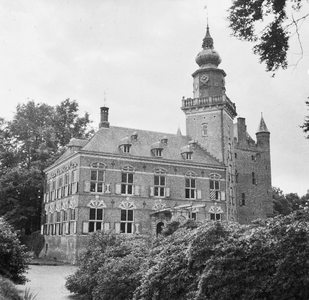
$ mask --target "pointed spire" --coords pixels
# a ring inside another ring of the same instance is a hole
[[[182,136],[181,129],[180,131],[180,126],[178,124],[177,136]]]
[[[211,49],[215,48],[213,46],[213,39],[210,34],[208,22],[208,19],[207,21],[206,34],[203,40],[202,48],[205,49]]]
[[[258,133],[266,132],[269,133],[269,131],[263,118],[263,114],[261,112],[261,118],[259,126],[257,130],[257,134]]]

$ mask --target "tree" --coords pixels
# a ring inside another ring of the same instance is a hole
[[[306,116],[304,122],[304,124],[300,126],[303,130],[303,131],[306,135],[306,139],[309,139],[309,116]],[[309,101],[307,101],[305,102],[308,107],[309,107]]]
[[[14,232],[12,227],[2,218],[0,218],[0,275],[11,280],[17,284],[21,284],[26,282],[26,278],[23,274],[27,270],[27,266],[28,256],[25,251],[25,247],[21,245],[16,233]]]
[[[6,122],[0,118],[0,137],[1,141],[0,152],[0,215],[4,216],[15,228],[24,230],[25,234],[29,234],[40,229],[40,219],[42,208],[42,203],[44,188],[44,169],[55,161],[63,152],[64,146],[72,137],[81,138],[86,138],[92,133],[88,128],[90,121],[87,112],[84,117],[78,117],[78,102],[67,99],[55,107],[42,103],[37,103],[30,101],[25,104],[18,104],[15,114],[12,121]]]
[[[286,215],[290,214],[293,210],[293,208],[292,203],[291,203],[288,201],[280,188],[273,187],[273,191],[272,196],[273,200],[274,212],[275,215],[281,214],[279,215]]]
[[[303,15],[296,19],[294,17],[288,18],[288,13],[290,9],[294,13],[300,11],[305,0],[234,0],[228,11],[228,16],[229,26],[232,31],[232,35],[241,40],[247,41],[255,43],[253,50],[254,54],[258,55],[261,62],[266,62],[266,71],[274,72],[280,68],[286,69],[288,65],[287,56],[287,52],[289,48],[289,41],[293,33],[289,32],[293,28],[299,39],[299,25],[309,14]],[[261,26],[264,28],[260,31]],[[300,43],[301,51],[302,48]]]

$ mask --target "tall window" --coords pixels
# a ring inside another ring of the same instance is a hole
[[[185,198],[188,199],[196,199],[196,178],[191,174],[185,178]]]
[[[123,210],[122,208],[121,212],[121,216],[120,229],[122,233],[133,233],[133,216],[134,218],[133,210]]]
[[[103,229],[102,228],[103,216],[103,209],[91,208],[90,207],[89,225],[89,232],[92,232]]]
[[[92,167],[91,173],[90,190],[92,192],[98,192],[102,193],[103,192],[104,182],[104,178],[105,174],[104,169],[105,169],[105,165],[101,163],[93,163],[91,167]]]
[[[256,173],[252,172],[252,184],[256,184],[256,181],[255,174]]]
[[[121,194],[128,194],[132,195],[133,193],[133,168],[131,167],[125,167],[123,171],[121,176],[122,180],[121,187]]]
[[[165,172],[159,171],[154,175],[154,196],[161,197],[165,197],[166,180],[166,176]]]
[[[203,123],[202,126],[202,136],[207,136],[208,131],[207,128],[207,123]]]
[[[245,193],[242,193],[241,196],[241,201],[240,205],[244,206],[246,203],[245,204],[246,200],[245,197]]]
[[[210,200],[220,200],[220,186],[219,175],[214,174],[214,175],[211,176],[210,181]]]

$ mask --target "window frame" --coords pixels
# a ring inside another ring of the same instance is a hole
[[[134,210],[132,209],[121,209],[120,212],[120,232],[122,233],[129,234],[133,234],[134,232]]]
[[[196,189],[197,182],[197,178],[195,174],[191,173],[189,174],[187,174],[185,178],[185,199],[193,199],[191,200],[197,199],[197,187]]]
[[[105,177],[106,175],[105,170],[106,166],[102,163],[93,163],[91,164],[90,177],[90,192],[93,193],[104,193],[104,189]]]
[[[89,216],[88,231],[89,233],[98,231],[99,230],[103,230],[103,226],[104,210],[103,208],[91,208],[93,207],[89,208]],[[100,218],[97,217],[99,216]],[[93,217],[94,215],[94,219]]]
[[[124,195],[133,195],[134,193],[134,175],[133,168],[128,166],[128,167],[123,168],[122,172],[121,173],[121,194]]]

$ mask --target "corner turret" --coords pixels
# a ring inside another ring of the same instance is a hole
[[[270,141],[270,133],[263,118],[263,116],[261,116],[260,124],[259,125],[256,133],[257,145],[261,147],[268,147],[269,149]]]

